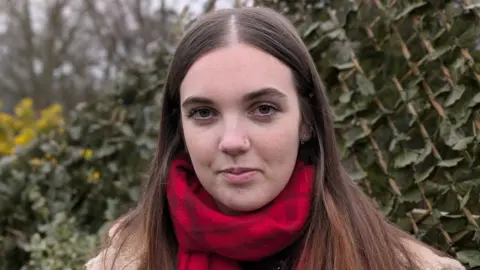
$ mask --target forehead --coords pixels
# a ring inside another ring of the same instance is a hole
[[[296,92],[290,68],[274,57],[257,48],[242,44],[236,44],[214,50],[201,57],[195,62],[187,73],[180,87],[180,92],[181,100],[191,95],[199,95],[219,98],[226,95],[230,96],[243,95],[253,90],[257,90],[263,88],[275,88],[287,95],[295,95]]]

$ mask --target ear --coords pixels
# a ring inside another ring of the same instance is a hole
[[[312,131],[311,127],[304,123],[302,123],[300,127],[300,132],[299,137],[301,142],[305,142],[309,141],[312,137]]]

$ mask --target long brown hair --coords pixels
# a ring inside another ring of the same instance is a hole
[[[134,245],[143,269],[152,270],[176,270],[176,256],[177,244],[174,234],[167,204],[165,188],[169,166],[174,156],[185,149],[181,131],[179,89],[182,81],[190,67],[198,58],[215,49],[236,42],[247,44],[254,46],[276,57],[291,68],[298,93],[303,120],[311,127],[314,135],[310,141],[300,147],[300,156],[313,161],[316,167],[316,178],[312,201],[313,205],[308,223],[298,251],[305,265],[305,270],[323,269],[328,270],[385,270],[416,269],[413,256],[404,245],[405,240],[416,241],[407,234],[389,223],[347,175],[342,166],[336,147],[333,123],[326,94],[313,60],[293,25],[283,16],[272,10],[265,8],[240,8],[221,10],[204,15],[191,25],[180,41],[170,66],[164,87],[159,135],[156,155],[153,162],[151,175],[140,201],[133,211],[122,217],[116,231],[122,245],[117,249],[117,255]]]

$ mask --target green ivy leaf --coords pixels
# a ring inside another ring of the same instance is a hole
[[[407,6],[402,10],[395,16],[395,20],[398,20],[406,16],[411,12],[416,9],[425,5],[429,3],[425,2],[416,2],[418,3],[414,3]]]
[[[452,106],[455,102],[461,98],[465,91],[465,86],[461,85],[453,88],[453,89],[446,101],[445,104],[446,107]]]
[[[475,106],[480,103],[480,92],[476,94],[472,99],[469,105],[467,106],[470,108]]]
[[[415,177],[414,175],[415,181],[416,183],[420,183],[426,180],[434,170],[436,168],[433,166],[429,168],[428,169],[421,173],[415,173]]]
[[[437,166],[442,167],[451,167],[455,166],[461,161],[465,158],[461,157],[460,158],[456,158],[445,160],[440,161],[438,164],[437,162]]]
[[[472,143],[474,141],[475,137],[473,136],[468,136],[470,137],[466,137],[459,140],[455,144],[452,149],[459,151],[461,151],[467,149],[468,145]]]
[[[339,100],[342,103],[346,104],[350,102],[353,94],[353,91],[347,91],[349,92],[345,92],[340,95]]]
[[[409,191],[405,193],[404,193],[402,197],[403,201],[415,203],[422,201],[422,197],[421,192],[417,189],[413,189]]]
[[[456,253],[456,255],[458,260],[464,263],[468,263],[470,267],[473,267],[480,266],[480,250],[462,250]]]
[[[414,164],[418,162],[421,154],[415,151],[407,150],[406,150],[399,155],[395,157],[394,162],[394,167],[397,168],[402,168],[412,164]]]
[[[357,73],[356,76],[356,83],[357,81],[359,91],[363,94],[361,95],[367,96],[374,95],[375,93],[375,88],[372,82],[364,75],[360,73]]]

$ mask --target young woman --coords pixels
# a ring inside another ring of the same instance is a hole
[[[111,230],[109,246],[85,265],[88,270],[110,269],[185,270],[295,269],[310,270],[378,270],[421,269],[427,270],[464,269],[458,261],[447,257],[415,240],[389,223],[345,173],[335,148],[334,129],[326,95],[312,59],[294,27],[280,14],[265,8],[222,9],[201,17],[188,30],[179,44],[171,64],[165,85],[157,150],[150,179],[137,207],[119,220]]]

